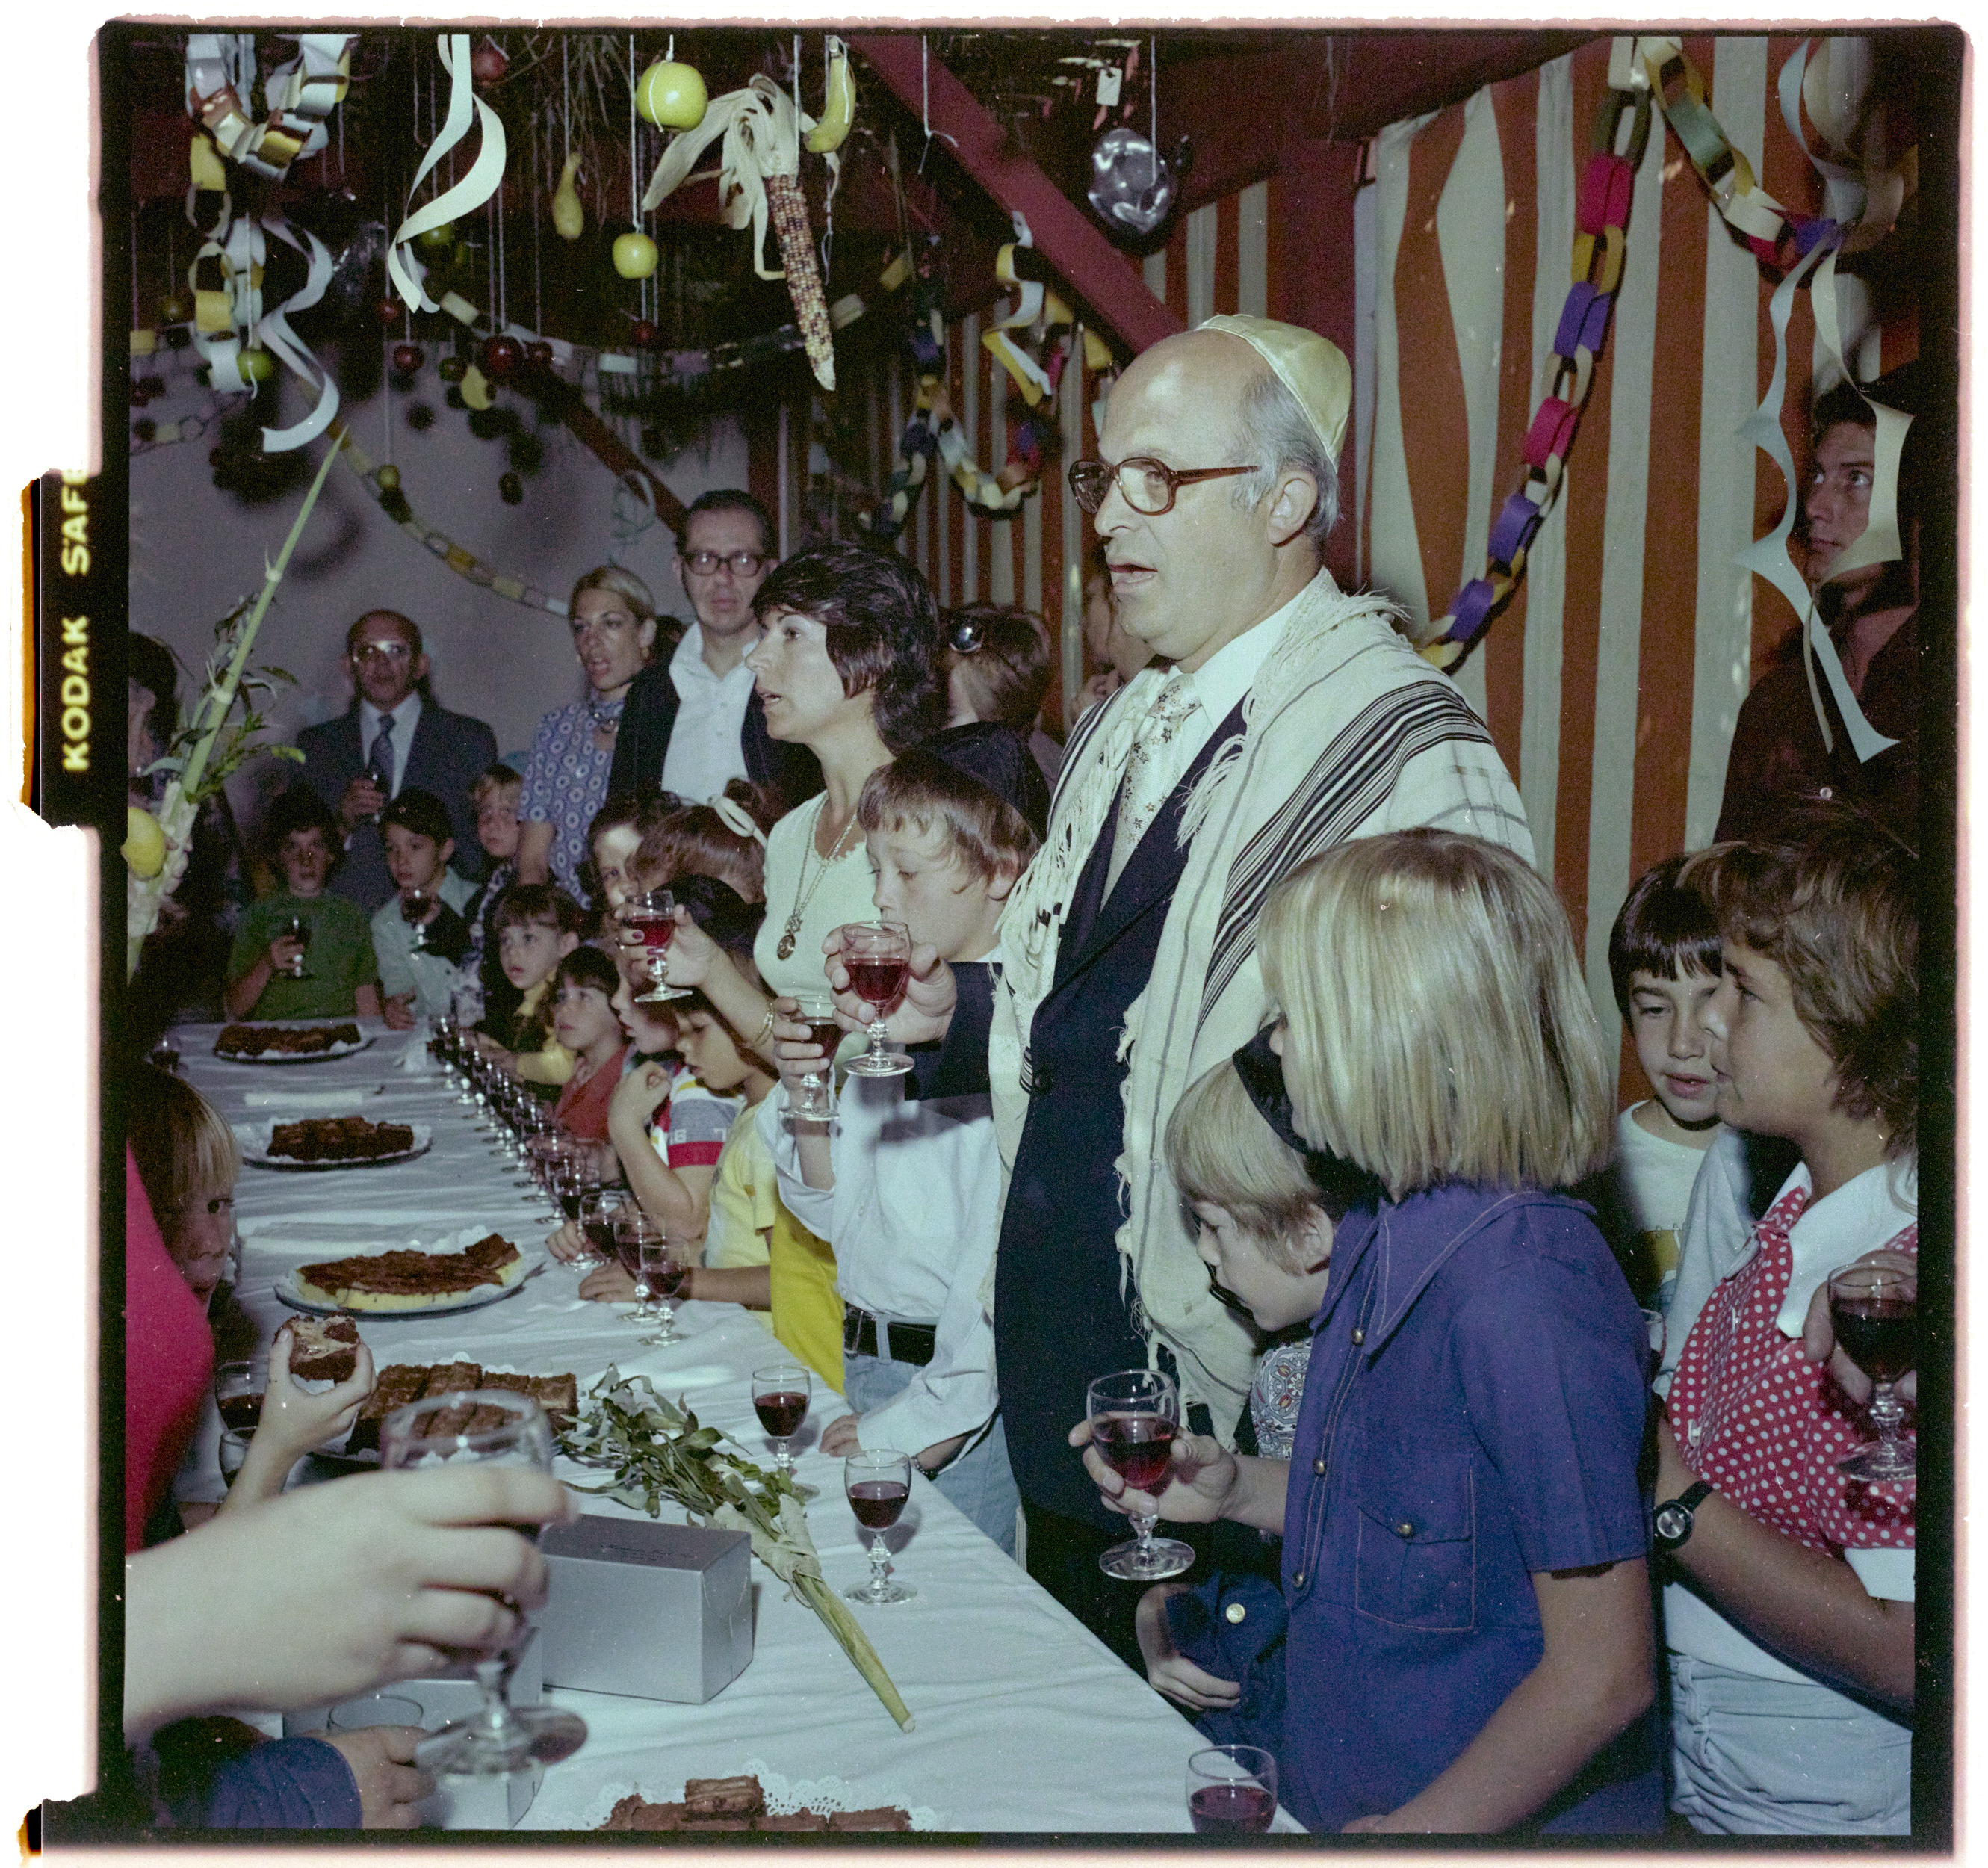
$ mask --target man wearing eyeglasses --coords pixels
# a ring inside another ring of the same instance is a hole
[[[741,489],[717,489],[703,495],[688,509],[677,557],[678,574],[695,619],[668,660],[658,659],[637,676],[628,693],[619,726],[607,795],[647,795],[661,789],[700,804],[722,794],[728,782],[739,777],[778,786],[791,807],[821,788],[819,766],[805,748],[773,741],[766,732],[762,704],[743,658],[760,637],[752,597],[775,563],[770,519],[759,500]]]
[[[1001,926],[1000,970],[918,964],[891,1030],[911,1045],[945,1037],[921,1097],[991,1091],[1003,1156],[1013,1164],[993,1278],[996,1351],[1004,1430],[1027,1521],[1030,1572],[1121,1656],[1139,1664],[1134,1614],[1142,1592],[1100,1573],[1099,1555],[1125,1535],[1070,1442],[1091,1377],[1155,1363],[1175,1374],[1192,1430],[1253,1445],[1247,1403],[1259,1338],[1212,1293],[1166,1166],[1165,1126],[1186,1087],[1251,1039],[1269,1017],[1253,931],[1269,888],[1303,860],[1351,836],[1429,824],[1476,834],[1532,854],[1521,803],[1484,728],[1453,685],[1398,635],[1384,599],[1340,591],[1320,559],[1337,509],[1337,464],[1353,389],[1344,354],[1316,333],[1262,319],[1223,316],[1143,352],[1112,390],[1099,439],[1104,459],[1073,463],[1068,479],[1102,540],[1117,623],[1158,658],[1075,726],[1043,846],[1010,895]],[[1190,1528],[1182,1533],[1227,1564],[1251,1560]]]
[[[301,778],[336,815],[344,838],[344,855],[326,887],[371,913],[395,893],[377,820],[389,800],[408,787],[431,792],[447,804],[458,851],[478,851],[471,786],[498,756],[494,733],[485,722],[441,709],[424,692],[430,666],[418,625],[397,612],[380,609],[361,616],[349,629],[344,662],[354,690],[352,705],[342,716],[300,732],[296,743],[303,756]]]

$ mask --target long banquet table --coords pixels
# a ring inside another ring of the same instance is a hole
[[[816,1616],[754,1560],[755,1653],[746,1672],[708,1704],[693,1705],[549,1688],[546,1697],[583,1716],[590,1738],[579,1755],[547,1772],[521,1829],[590,1829],[632,1788],[658,1802],[679,1797],[685,1779],[756,1771],[794,1786],[833,1780],[844,1807],[899,1805],[919,1827],[955,1832],[1186,1831],[1185,1765],[1203,1739],[921,1477],[891,1543],[895,1575],[918,1591],[909,1602],[857,1613],[914,1716],[915,1730],[901,1731]],[[287,1065],[231,1062],[213,1054],[218,1025],[178,1028],[185,1074],[234,1124],[350,1112],[429,1125],[430,1151],[407,1162],[311,1173],[245,1167],[237,1188],[242,1299],[267,1338],[289,1314],[273,1288],[283,1271],[312,1259],[413,1242],[433,1244],[467,1227],[502,1232],[536,1260],[553,1221],[426,1057],[421,1037],[367,1026],[373,1042],[349,1057]],[[749,1372],[776,1353],[762,1322],[733,1306],[692,1303],[678,1308],[681,1343],[642,1349],[624,1308],[578,1299],[576,1273],[556,1261],[505,1300],[454,1315],[360,1318],[376,1365],[471,1360],[532,1373],[574,1372],[583,1393],[607,1365],[644,1376],[765,1460],[771,1450],[751,1409]],[[867,1555],[842,1494],[840,1463],[814,1450],[820,1430],[842,1407],[820,1383],[796,1449],[801,1476],[820,1490],[807,1515],[827,1579],[838,1589],[867,1574]],[[583,1485],[601,1475],[561,1460],[560,1477]],[[590,1514],[624,1509],[597,1496],[581,1501]]]

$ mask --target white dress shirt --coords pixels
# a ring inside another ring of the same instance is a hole
[[[693,803],[703,804],[722,794],[729,780],[748,776],[742,744],[742,723],[754,686],[753,672],[742,662],[723,676],[715,674],[704,660],[702,625],[693,622],[672,655],[668,671],[679,702],[662,766],[661,787]]]
[[[363,698],[360,701],[360,756],[363,768],[369,760],[382,723],[390,721],[394,760],[389,795],[397,795],[401,790],[423,703],[419,692],[410,692],[391,715],[385,714]]]

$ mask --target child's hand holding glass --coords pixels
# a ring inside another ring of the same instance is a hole
[[[1240,1471],[1236,1459],[1214,1438],[1180,1433],[1172,1441],[1165,1483],[1159,1492],[1149,1494],[1131,1489],[1093,1444],[1092,1423],[1087,1417],[1070,1430],[1069,1444],[1082,1449],[1085,1468],[1097,1485],[1106,1508],[1126,1515],[1161,1518],[1173,1522],[1215,1522],[1229,1514]]]

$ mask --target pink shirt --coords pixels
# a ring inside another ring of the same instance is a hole
[[[127,1149],[125,1443],[126,1477],[126,1549],[140,1548],[146,1526],[168,1490],[197,1424],[213,1374],[214,1348],[206,1311],[170,1258],[130,1151]]]

